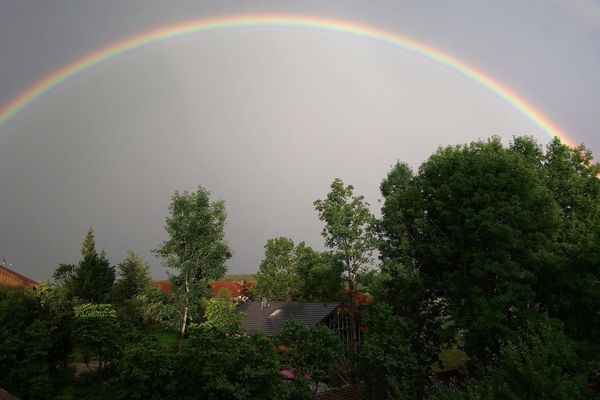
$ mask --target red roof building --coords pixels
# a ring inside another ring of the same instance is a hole
[[[217,296],[223,288],[227,289],[231,297],[238,298],[238,297],[247,296],[249,290],[255,286],[255,281],[240,282],[236,281],[212,281],[209,283],[213,290],[213,296]]]
[[[6,286],[19,287],[23,288],[32,289],[39,283],[18,273],[0,264],[0,285]]]
[[[249,290],[255,286],[255,281],[242,282],[232,281],[210,281],[209,284],[213,290],[213,296],[217,296],[221,290],[221,289],[225,288],[229,293],[232,298],[236,298],[246,296]],[[172,293],[171,281],[167,280],[161,280],[159,281],[155,281],[156,286],[164,293],[168,295]]]
[[[157,286],[160,291],[167,295],[171,294],[172,293],[171,282],[168,280],[161,280],[157,281],[154,281],[155,285]]]

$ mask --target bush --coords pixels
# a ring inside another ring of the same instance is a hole
[[[502,345],[497,365],[483,372],[481,378],[468,380],[462,388],[439,388],[432,398],[445,400],[506,399],[548,399],[565,400],[585,398],[584,388],[586,380],[582,368],[584,364],[576,355],[573,342],[564,335],[561,324],[545,317],[538,321],[529,323],[525,332],[515,339]]]
[[[110,383],[117,399],[132,400],[140,399],[155,400],[173,398],[173,392],[174,355],[152,337],[146,337],[141,340],[130,344],[123,349],[119,359],[115,362],[114,369],[115,377]]]
[[[0,287],[0,385],[12,393],[24,399],[47,399],[52,398],[57,375],[66,363],[66,354],[59,349],[64,345],[65,335],[63,328],[67,324],[62,320],[67,317],[58,313],[50,307],[43,305],[38,296],[31,292],[19,289]]]
[[[191,325],[189,335],[184,344],[181,351],[177,356],[175,373],[177,398],[184,399],[193,399],[200,398],[210,400],[240,400],[251,399],[255,400],[276,398],[281,390],[282,380],[279,375],[279,366],[276,352],[274,346],[265,336],[259,335],[235,334],[231,335],[215,329],[196,325]]]
[[[419,365],[416,355],[410,347],[408,325],[404,319],[393,314],[389,306],[381,304],[372,309],[367,315],[366,322],[369,329],[364,336],[364,341],[359,354],[360,373],[369,387],[370,397],[376,399],[401,398],[411,398],[415,393],[419,377],[424,371]]]

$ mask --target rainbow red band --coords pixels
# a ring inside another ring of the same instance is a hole
[[[195,33],[240,28],[266,27],[297,28],[306,28],[350,34],[356,37],[370,39],[404,49],[446,66],[488,89],[530,120],[551,137],[558,136],[565,144],[573,145],[574,141],[552,121],[518,94],[483,72],[451,55],[410,38],[379,30],[353,22],[305,16],[273,15],[246,15],[229,17],[195,20],[167,26],[127,38],[85,55],[48,75],[28,88],[0,109],[0,128],[13,116],[62,82],[79,73],[104,61],[140,47],[164,40]]]

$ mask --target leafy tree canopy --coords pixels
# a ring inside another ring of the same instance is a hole
[[[265,254],[256,277],[257,281],[256,294],[259,298],[265,297],[270,300],[281,301],[316,300],[324,301],[331,299],[340,298],[341,282],[341,271],[340,266],[329,253],[320,253],[307,246],[302,242],[297,245],[290,239],[283,237],[279,237],[274,239],[270,239],[265,246]]]
[[[163,264],[168,268],[175,271],[171,279],[174,284],[174,293],[181,316],[181,332],[182,336],[186,333],[188,321],[200,320],[201,298],[208,293],[208,280],[221,278],[226,270],[225,261],[232,256],[225,238],[224,229],[226,217],[225,204],[222,200],[211,202],[209,191],[199,186],[195,192],[176,192],[172,197],[169,208],[170,214],[166,219],[165,228],[169,236],[154,252],[163,258]]]
[[[244,315],[235,312],[235,303],[226,288],[222,288],[216,297],[207,300],[205,308],[205,320],[202,324],[205,328],[213,329],[224,333],[233,334],[241,332],[241,325]]]
[[[77,298],[85,302],[100,303],[107,300],[115,279],[115,268],[111,266],[103,249],[99,254],[95,246],[95,240],[93,230],[91,227],[86,235],[81,248],[81,253],[82,259],[77,265],[61,264],[57,269],[54,275],[55,280],[62,283],[67,294],[71,298]]]
[[[404,306],[398,308],[415,313],[425,313],[451,330],[450,337],[455,337],[459,331],[464,333],[465,345],[470,355],[485,359],[498,350],[499,341],[510,337],[512,331],[523,325],[535,301],[535,267],[541,264],[548,254],[548,243],[555,237],[559,221],[559,209],[544,181],[523,155],[503,147],[498,137],[485,141],[478,141],[465,145],[439,149],[422,165],[414,176],[406,165],[397,164],[382,184],[382,192],[385,197],[381,230],[384,241],[380,248],[386,272],[391,280],[408,281],[403,287],[412,287],[415,291],[408,299],[417,302],[411,308]]]
[[[345,185],[343,181],[338,178],[331,183],[330,190],[325,199],[316,200],[314,204],[320,220],[325,223],[322,233],[326,247],[330,248],[343,267],[344,280],[352,292],[356,286],[356,276],[373,264],[373,254],[376,244],[373,228],[375,223],[375,219],[363,197],[354,195],[354,189],[352,185]]]

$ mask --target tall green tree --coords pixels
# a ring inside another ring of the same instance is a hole
[[[198,320],[201,298],[207,295],[208,281],[221,278],[226,270],[225,261],[231,257],[229,246],[225,239],[224,230],[226,215],[224,200],[210,201],[210,192],[199,186],[195,192],[181,192],[176,191],[172,197],[169,208],[170,214],[166,219],[165,228],[169,236],[155,251],[163,260],[164,266],[173,271],[174,293],[179,300],[181,316],[181,338],[185,335],[189,321]]]
[[[413,300],[412,312],[423,311],[436,321],[444,321],[451,337],[456,337],[459,332],[464,334],[464,344],[470,356],[489,361],[498,350],[500,341],[508,338],[525,323],[535,303],[533,266],[540,265],[548,254],[546,247],[554,236],[558,225],[558,209],[544,181],[524,156],[503,147],[498,137],[485,141],[478,141],[465,145],[440,149],[425,162],[414,177],[403,165],[396,166],[382,186],[385,200],[381,225],[384,243],[380,248],[386,271],[392,280],[398,278],[404,287],[416,289],[405,301]]]
[[[81,247],[81,254],[82,258],[77,265],[62,264],[58,267],[54,275],[55,280],[62,283],[69,297],[77,298],[85,302],[98,303],[104,302],[107,300],[115,279],[115,268],[111,265],[103,249],[99,254],[96,247],[93,229],[89,228]]]
[[[345,185],[341,179],[337,178],[331,183],[330,190],[325,199],[315,200],[314,205],[320,220],[325,223],[322,233],[327,248],[331,249],[332,254],[341,265],[343,281],[349,294],[350,313],[355,314],[355,294],[357,290],[358,280],[362,273],[374,264],[373,253],[376,247],[376,240],[374,228],[376,220],[363,196],[354,195],[354,189],[352,185]],[[356,332],[356,318],[352,318],[352,334],[354,339]]]

